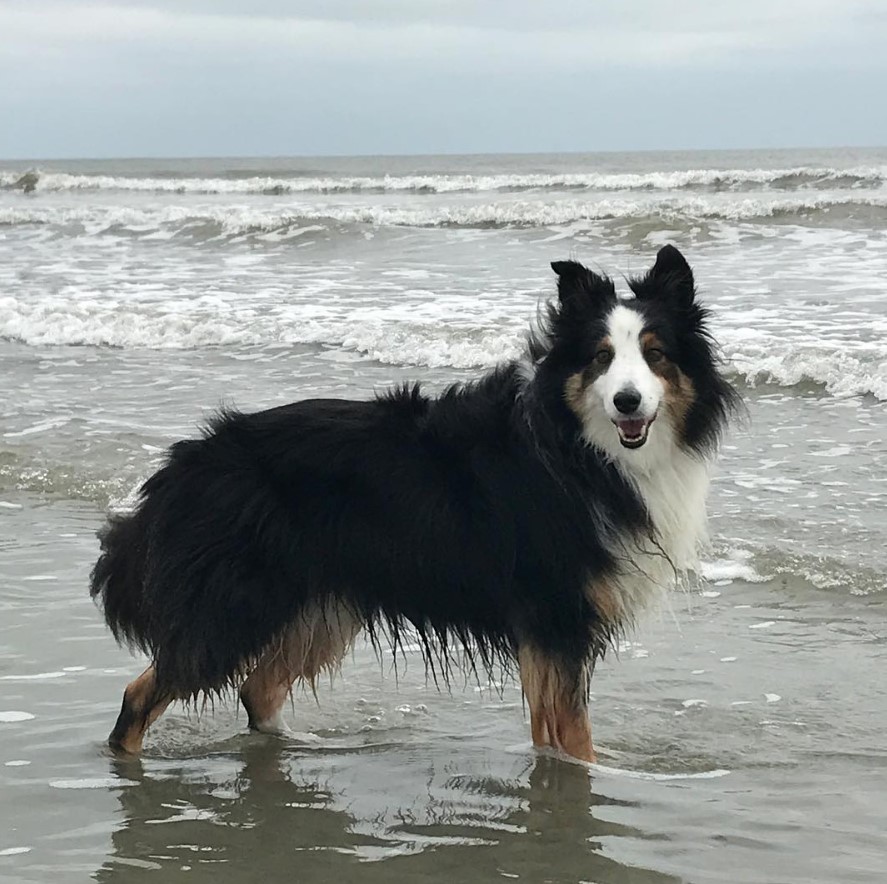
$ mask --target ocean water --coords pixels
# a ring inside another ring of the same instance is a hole
[[[886,877],[887,682],[882,674],[887,642],[887,149],[800,151],[320,159],[0,161],[0,815],[0,881],[138,881],[154,870],[162,880],[420,880],[596,882],[736,882],[818,882],[882,882]],[[202,712],[175,708],[152,730],[142,761],[117,761],[103,750],[125,683],[145,664],[116,647],[87,596],[87,575],[98,549],[94,534],[109,507],[125,507],[169,443],[189,434],[221,403],[252,410],[314,395],[366,397],[394,382],[416,378],[433,390],[516,354],[540,303],[554,292],[550,261],[572,256],[619,278],[645,271],[662,243],[675,242],[692,262],[729,375],[747,400],[748,418],[733,429],[717,465],[710,502],[712,544],[700,584],[672,597],[594,674],[592,719],[602,763],[591,769],[533,752],[519,690],[510,682],[454,684],[448,693],[427,682],[417,654],[397,668],[359,644],[335,685],[296,699],[287,717],[303,737],[285,741],[249,735],[235,703]]]

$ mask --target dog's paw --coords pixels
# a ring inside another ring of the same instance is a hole
[[[249,726],[251,730],[259,733],[285,737],[290,736],[293,732],[283,719],[282,715],[279,713],[272,718],[260,721],[250,721]]]

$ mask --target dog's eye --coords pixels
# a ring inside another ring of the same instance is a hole
[[[596,351],[594,358],[595,362],[601,365],[609,365],[613,358],[613,354],[611,350],[603,348]]]
[[[661,349],[655,348],[651,348],[645,351],[645,358],[648,363],[656,363],[661,361],[665,358],[665,354]]]

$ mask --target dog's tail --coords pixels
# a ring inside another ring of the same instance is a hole
[[[91,594],[103,608],[105,620],[119,643],[148,654],[154,667],[159,691],[183,699],[218,691],[237,681],[294,617],[305,600],[298,590],[298,579],[286,566],[288,514],[266,490],[260,472],[249,452],[226,432],[222,438],[212,432],[206,439],[180,442],[171,448],[165,465],[142,486],[139,503],[131,514],[112,516],[100,534],[101,554],[91,574]],[[213,429],[235,421],[231,417],[218,418]]]
[[[148,624],[143,613],[142,602],[143,595],[142,578],[144,571],[144,555],[141,549],[136,516],[132,514],[111,516],[98,536],[101,544],[101,554],[90,575],[90,595],[101,602],[106,622],[119,643],[150,653]]]

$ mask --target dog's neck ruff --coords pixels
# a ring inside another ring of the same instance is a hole
[[[661,458],[655,465],[631,458],[640,451],[627,451],[612,459],[615,465],[641,499],[651,523],[651,533],[628,537],[617,535],[612,539],[611,549],[616,565],[609,581],[617,607],[616,615],[622,626],[630,626],[644,609],[661,602],[666,592],[677,586],[684,586],[698,569],[700,553],[707,543],[706,499],[709,482],[709,464],[672,443],[669,456]]]
[[[710,471],[708,462],[696,455],[685,451],[671,440],[667,440],[669,450],[655,462],[630,457],[641,452],[626,451],[614,459],[618,469],[638,493],[650,518],[654,532],[654,541],[668,558],[673,569],[679,572],[691,572],[697,569],[701,550],[707,542],[706,505]]]

